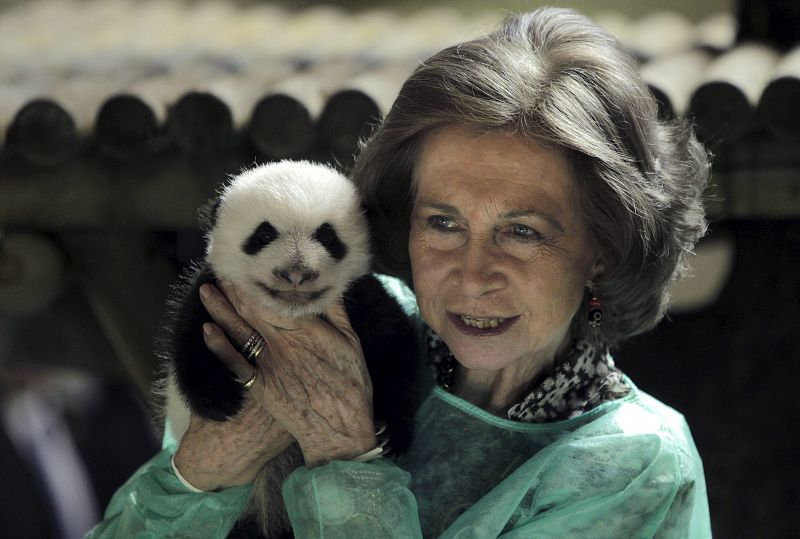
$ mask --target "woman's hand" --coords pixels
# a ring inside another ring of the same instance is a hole
[[[182,438],[175,456],[175,464],[185,479],[200,490],[211,491],[252,482],[264,464],[288,448],[294,441],[290,434],[253,398],[247,397],[243,408],[235,417],[223,422],[206,419],[193,414],[187,431]]]
[[[211,420],[192,414],[187,432],[183,436],[175,456],[175,465],[191,484],[202,490],[209,491],[252,482],[264,464],[287,449],[295,440],[261,405],[248,391],[245,396],[243,408],[237,415],[224,422]],[[224,329],[226,334],[216,325],[207,325],[203,328],[206,345],[227,365],[240,361],[246,362],[232,344],[231,340],[239,347],[243,346],[253,330],[242,318],[213,318]],[[247,374],[241,379],[246,380],[252,373],[252,367],[248,367]]]
[[[248,392],[299,442],[307,466],[319,465],[335,459],[349,459],[369,451],[376,445],[372,412],[372,387],[358,338],[352,328],[342,302],[335,304],[323,316],[304,319],[285,319],[244,298],[234,285],[222,284],[230,303],[212,284],[201,287],[202,301],[216,322],[224,327],[242,327],[243,319],[266,339],[266,346],[257,359],[257,379]],[[230,344],[217,327],[209,326],[210,335],[205,339],[209,347],[241,380],[250,379],[254,369]]]

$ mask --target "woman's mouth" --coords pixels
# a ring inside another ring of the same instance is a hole
[[[519,317],[516,316],[508,318],[494,317],[474,317],[462,314],[448,313],[448,316],[453,324],[463,333],[473,336],[490,336],[497,335],[506,331]]]
[[[464,315],[459,315],[463,323],[469,326],[478,328],[482,329],[489,328],[495,328],[506,319],[502,318],[475,318]]]

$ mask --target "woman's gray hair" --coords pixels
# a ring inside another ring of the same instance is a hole
[[[589,329],[587,301],[579,310],[572,323],[573,337],[596,339],[610,345],[654,327],[663,316],[668,303],[668,285],[684,273],[686,257],[707,228],[702,201],[710,170],[709,157],[685,121],[659,122],[655,102],[641,76],[636,62],[614,37],[582,15],[567,9],[543,8],[526,14],[509,16],[495,33],[445,49],[422,63],[407,80],[381,126],[365,144],[351,173],[363,194],[373,229],[377,269],[411,281],[407,247],[415,163],[426,134],[447,125],[467,125],[481,132],[499,130],[512,131],[535,140],[567,149],[578,186],[579,210],[605,268],[596,280],[595,295],[601,299],[605,319],[597,331]]]

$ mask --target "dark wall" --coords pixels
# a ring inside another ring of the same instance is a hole
[[[733,273],[718,299],[709,307],[694,312],[672,316],[652,332],[625,343],[615,355],[619,366],[642,388],[685,414],[704,462],[714,532],[716,537],[794,537],[800,529],[800,467],[797,456],[800,452],[800,254],[800,220],[762,222],[741,221],[711,226],[713,230],[729,232],[736,245]]]

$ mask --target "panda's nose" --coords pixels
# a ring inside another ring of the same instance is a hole
[[[285,270],[277,269],[272,272],[276,277],[285,281],[295,287],[303,284],[312,282],[317,279],[319,275],[318,272],[303,270]]]

